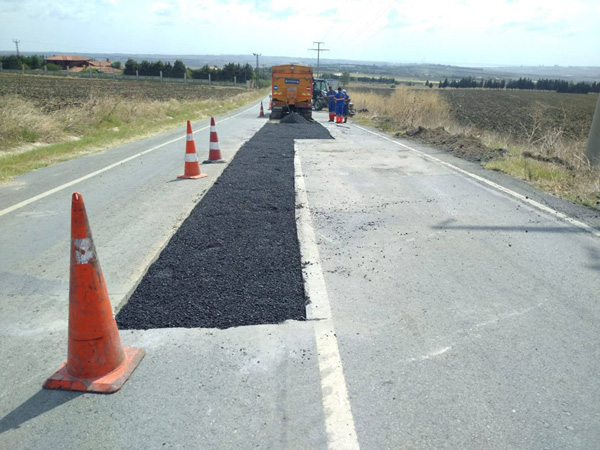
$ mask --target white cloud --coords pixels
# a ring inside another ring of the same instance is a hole
[[[554,64],[559,57],[571,64],[578,54],[589,55],[600,43],[600,27],[595,23],[600,12],[599,0],[522,0],[487,2],[480,0],[348,0],[336,3],[328,3],[321,0],[304,0],[300,2],[284,2],[272,0],[215,0],[210,2],[193,0],[89,0],[85,3],[68,0],[0,0],[0,28],[9,36],[32,42],[47,42],[52,50],[61,50],[53,42],[62,45],[66,42],[96,51],[99,46],[105,46],[107,51],[150,53],[246,53],[259,52],[265,55],[288,55],[292,57],[313,57],[317,54],[309,50],[315,41],[325,41],[324,47],[332,50],[321,57],[370,60],[415,61],[459,60],[486,61],[514,58],[523,61],[540,56],[540,42],[547,42],[554,47],[547,64]],[[587,63],[600,65],[600,53],[597,57]],[[14,10],[28,11],[29,16]]]

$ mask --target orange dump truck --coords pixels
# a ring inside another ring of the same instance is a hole
[[[285,115],[291,112],[296,112],[308,119],[312,118],[313,75],[313,69],[309,66],[297,64],[290,64],[286,65],[272,66],[272,111],[270,117],[272,119],[280,119]]]

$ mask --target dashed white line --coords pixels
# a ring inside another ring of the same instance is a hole
[[[303,274],[306,292],[311,303],[307,307],[307,320],[313,320],[321,383],[322,398],[329,449],[358,450],[359,446],[340,355],[332,316],[313,226],[300,159],[297,152],[294,159],[295,171],[296,197],[296,215],[301,254],[304,263]]]

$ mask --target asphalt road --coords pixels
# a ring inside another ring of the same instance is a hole
[[[145,347],[147,355],[120,392],[108,396],[41,390],[41,384],[66,358],[70,194],[76,189],[84,195],[94,239],[115,311],[125,303],[143,274],[221,172],[225,165],[201,166],[210,176],[200,180],[176,180],[183,168],[184,129],[28,174],[0,188],[0,382],[0,448],[207,448],[308,448],[595,449],[600,441],[599,335],[600,309],[597,302],[600,270],[599,221],[596,213],[570,205],[437,150],[409,142],[382,138],[357,126],[327,124],[326,113],[316,115],[335,140],[296,140],[296,204],[305,288],[310,301],[306,321],[227,328],[168,328],[120,331],[124,345]],[[237,150],[263,126],[256,107],[233,118],[216,118],[222,152],[231,161]],[[50,191],[147,150],[152,151],[55,192]],[[200,159],[208,152],[208,129],[195,133]],[[44,196],[17,209],[7,209],[40,195]],[[574,220],[557,217],[555,210],[566,214]]]

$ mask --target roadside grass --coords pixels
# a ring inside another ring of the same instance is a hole
[[[510,156],[488,162],[483,165],[487,169],[500,171],[529,182],[539,189],[570,201],[590,207],[597,208],[600,200],[600,180],[598,172],[590,168],[568,169],[562,165],[533,159],[521,155],[517,156]]]
[[[371,120],[381,125],[381,129],[385,131],[405,132],[410,129],[420,126],[427,128],[445,127],[450,128],[454,126],[450,119],[450,109],[445,100],[434,91],[417,90],[406,86],[398,86],[388,98],[372,92],[368,93],[357,92],[351,96],[356,110],[369,110],[365,115]]]
[[[0,183],[21,174],[50,165],[76,158],[84,154],[98,152],[108,148],[185,125],[186,120],[194,121],[221,114],[264,97],[268,90],[244,92],[226,99],[156,101],[145,99],[124,99],[116,97],[103,97],[89,100],[81,106],[70,107],[47,113],[35,106],[32,102],[17,96],[4,96],[0,110]]]
[[[477,138],[488,149],[506,149],[505,156],[481,164],[487,169],[501,171],[512,176],[529,182],[544,191],[579,204],[600,209],[600,170],[592,168],[584,157],[585,139],[568,138],[560,127],[550,127],[543,129],[534,121],[535,128],[528,133],[528,137],[520,137],[494,130],[461,126],[453,119],[449,105],[437,91],[398,86],[391,96],[373,92],[353,93],[352,98],[357,111],[369,111],[356,114],[355,121],[365,125],[372,126],[392,134],[404,134],[419,127],[432,130],[442,129],[453,135],[463,135]]]

